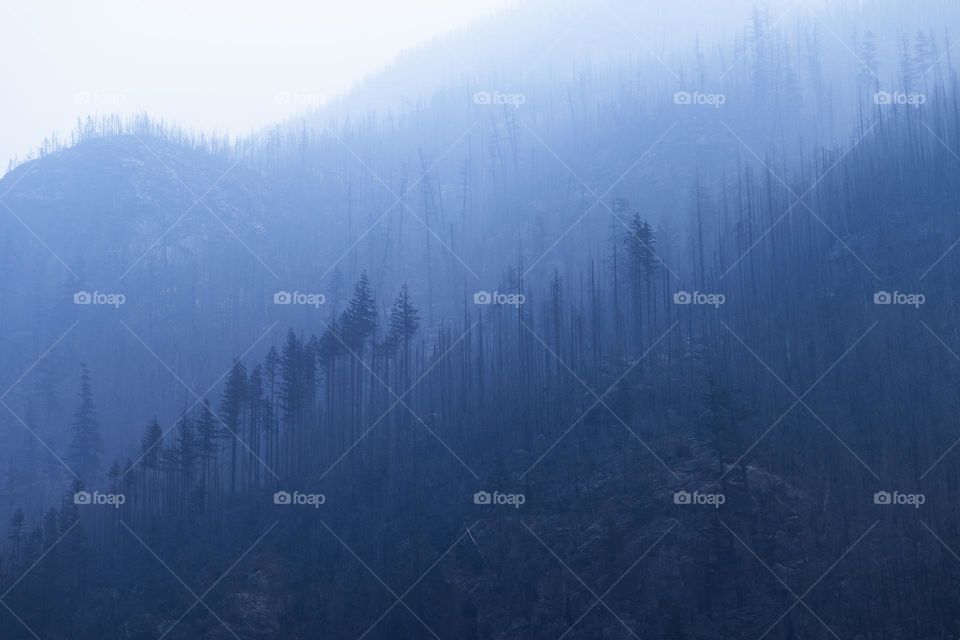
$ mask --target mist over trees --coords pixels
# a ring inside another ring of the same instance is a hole
[[[960,16],[950,3],[863,2],[787,13],[756,7],[739,28],[665,48],[629,33],[642,8],[571,24],[574,41],[514,69],[468,55],[465,76],[452,75],[410,104],[373,111],[378,83],[403,82],[405,62],[339,104],[258,135],[234,141],[187,132],[146,117],[81,122],[68,142],[53,140],[0,183],[9,216],[0,218],[3,487],[0,504],[9,519],[0,554],[0,625],[9,638],[383,637],[943,638],[955,636],[960,518],[957,506],[958,327],[960,95],[951,33]],[[513,24],[507,14],[461,37],[466,49]],[[457,38],[413,54],[412,61],[457,44]],[[607,48],[580,48],[610,31]]]

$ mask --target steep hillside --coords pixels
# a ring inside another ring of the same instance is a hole
[[[891,2],[876,21],[886,35],[848,34],[851,7],[784,25],[758,10],[735,44],[651,61],[643,55],[590,59],[576,45],[557,53],[581,61],[571,74],[486,85],[455,79],[408,108],[376,117],[336,111],[235,144],[187,136],[144,119],[84,124],[74,144],[16,168],[0,182],[0,345],[4,490],[0,506],[12,515],[0,556],[0,627],[8,638],[316,638],[744,638],[946,639],[959,634],[960,464],[957,442],[960,292],[960,93],[949,35],[889,37],[917,17],[907,3]],[[940,2],[921,18],[951,24],[957,13]],[[601,20],[580,35],[603,33]]]

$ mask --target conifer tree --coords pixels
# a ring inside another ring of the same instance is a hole
[[[221,399],[220,411],[227,432],[222,435],[230,440],[230,492],[235,494],[237,482],[237,453],[238,439],[242,430],[241,423],[243,414],[247,401],[247,377],[246,368],[242,361],[235,360],[227,379]]]
[[[375,333],[377,322],[377,315],[375,301],[370,288],[369,280],[364,270],[355,286],[353,295],[348,308],[341,317],[341,325],[343,332],[343,339],[351,348],[358,352],[362,350],[366,340]]]
[[[12,546],[12,554],[15,560],[19,556],[22,538],[25,527],[25,516],[21,507],[18,506],[11,519],[9,531],[7,537]]]
[[[141,439],[142,466],[147,470],[144,474],[144,481],[140,488],[142,493],[141,499],[144,504],[153,503],[159,503],[160,476],[163,444],[163,432],[158,423],[156,416],[154,416]]]
[[[93,481],[97,473],[100,469],[103,450],[103,444],[99,431],[93,397],[90,372],[86,365],[81,364],[81,384],[79,405],[73,416],[72,436],[67,454],[67,461],[71,468],[84,483]]]
[[[631,263],[632,286],[634,301],[635,324],[638,328],[636,337],[638,348],[643,349],[643,332],[645,327],[655,321],[650,318],[644,323],[644,316],[650,316],[653,312],[653,288],[652,283],[659,265],[655,251],[656,237],[652,226],[637,213],[631,221],[626,241],[628,255]]]
[[[196,457],[196,437],[188,415],[184,414],[181,418],[179,425],[177,447],[177,465],[180,478],[184,485],[184,489],[192,482]]]
[[[413,306],[409,292],[408,286],[404,284],[390,312],[388,333],[387,340],[398,347],[409,344],[419,328],[421,323],[418,310]]]
[[[209,481],[210,469],[217,459],[218,447],[218,422],[212,411],[208,400],[204,399],[197,420],[197,438],[198,454],[201,466],[201,483],[206,485]]]
[[[161,453],[161,442],[163,438],[163,432],[157,420],[156,416],[154,416],[147,428],[141,440],[141,452],[143,455],[143,466],[148,469],[154,470],[158,470]]]

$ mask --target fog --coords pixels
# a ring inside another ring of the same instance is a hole
[[[369,74],[385,66],[400,53],[510,6],[511,0],[477,0],[469,3],[446,0],[379,0],[331,1],[283,0],[273,3],[222,0],[146,3],[109,0],[75,3],[42,0],[35,2],[5,2],[0,23],[0,73],[4,80],[4,98],[0,103],[0,120],[14,124],[0,139],[0,158],[3,168],[14,155],[24,156],[49,134],[70,130],[77,118],[90,114],[150,112],[154,116],[201,130],[243,134],[329,101]]]
[[[960,393],[960,7],[955,0],[675,0],[531,0],[477,4],[357,2],[314,4],[23,4],[0,27],[5,99],[0,105],[0,153],[19,158],[0,180],[0,519],[0,640],[252,640],[332,638],[391,640],[767,639],[944,640],[958,636],[960,603]]]

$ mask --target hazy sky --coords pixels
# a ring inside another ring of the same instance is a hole
[[[4,98],[0,103],[0,175],[10,157],[26,153],[50,133],[69,131],[78,117],[94,112],[143,112],[200,129],[240,133],[276,121],[346,90],[353,82],[384,65],[401,51],[511,4],[511,0],[275,0],[271,2],[240,0],[95,0],[75,3],[58,0],[5,1],[0,17],[0,69]]]

